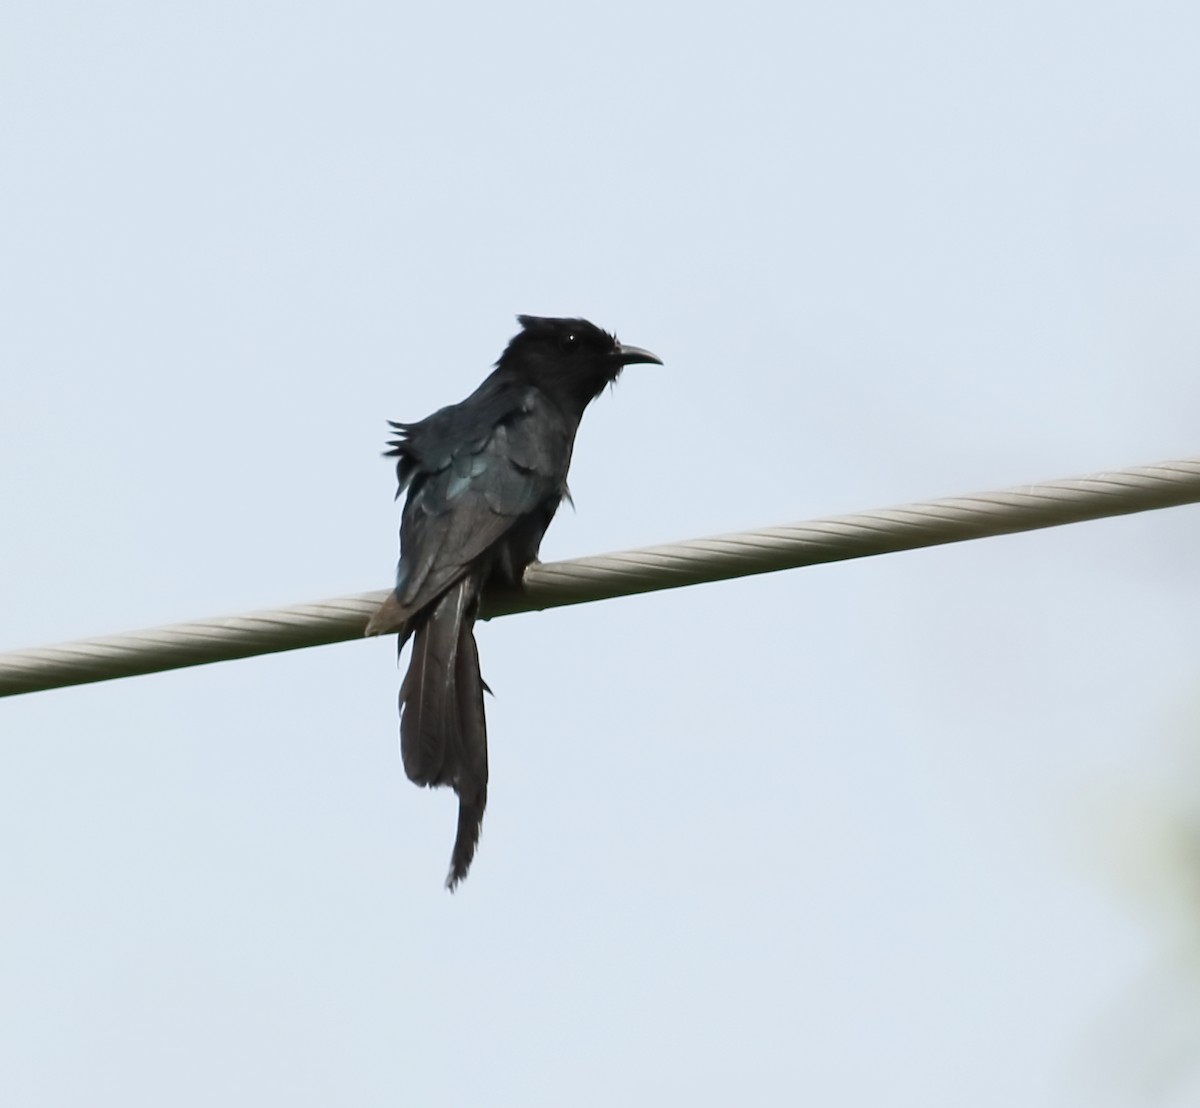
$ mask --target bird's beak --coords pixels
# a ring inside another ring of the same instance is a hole
[[[649,351],[632,345],[619,344],[614,355],[616,359],[623,366],[638,363],[644,363],[663,364],[660,358]]]

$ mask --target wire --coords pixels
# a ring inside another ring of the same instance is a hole
[[[944,499],[530,567],[521,590],[486,595],[483,616],[489,618],[855,558],[1043,528],[1200,501],[1200,457],[1033,485]],[[384,590],[242,615],[210,619],[0,655],[0,697],[345,641],[361,637],[369,615],[388,593]]]

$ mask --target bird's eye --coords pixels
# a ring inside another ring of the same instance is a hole
[[[560,337],[560,346],[563,352],[573,352],[579,348],[579,337],[577,333],[573,332],[569,332]]]

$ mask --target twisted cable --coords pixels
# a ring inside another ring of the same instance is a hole
[[[1067,524],[1200,501],[1200,457],[991,492],[986,492],[529,567],[522,589],[485,595],[483,619],[837,561]],[[383,590],[293,606],[0,654],[0,697],[351,640],[362,636],[368,617],[388,593]]]

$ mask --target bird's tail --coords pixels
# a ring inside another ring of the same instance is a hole
[[[458,826],[447,884],[452,890],[467,874],[478,843],[486,803],[488,774],[486,728],[483,700],[484,689],[473,631],[482,583],[475,574],[469,574],[450,587],[414,629],[412,655],[400,691],[402,759],[408,778],[421,785],[452,785],[459,798]]]

